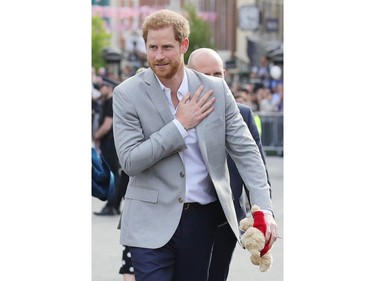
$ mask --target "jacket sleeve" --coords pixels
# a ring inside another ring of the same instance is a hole
[[[272,204],[270,196],[270,187],[267,181],[267,176],[265,166],[262,160],[261,154],[257,145],[248,128],[240,114],[238,107],[231,92],[226,84],[224,82],[225,102],[226,144],[227,151],[234,161],[245,185],[249,191],[251,203],[252,205],[256,204],[263,210],[268,210],[272,212]]]
[[[140,100],[135,101],[137,95],[132,95],[124,92],[124,89],[115,88],[113,99],[113,126],[116,149],[121,166],[125,173],[131,176],[135,175],[147,169],[164,158],[168,157],[177,153],[186,148],[185,142],[177,127],[172,121],[161,126],[153,132],[146,136],[144,127],[146,122],[152,122],[152,120],[146,118],[152,118],[151,112],[153,105],[147,105],[144,101]],[[138,103],[143,102],[141,106]],[[137,101],[137,106],[134,105]]]
[[[248,127],[253,138],[257,145],[261,155],[264,164],[266,169],[267,179],[269,185],[271,186],[268,171],[266,166],[266,162],[265,155],[258,129],[255,122],[253,115],[253,113],[250,107],[243,105],[239,105],[240,110],[242,117],[243,115],[244,120]]]

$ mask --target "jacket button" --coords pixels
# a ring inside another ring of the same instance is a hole
[[[180,172],[180,177],[184,177],[185,175],[185,173],[184,172]]]
[[[183,198],[179,197],[181,198],[178,198],[178,202],[181,203],[182,203],[184,202]]]

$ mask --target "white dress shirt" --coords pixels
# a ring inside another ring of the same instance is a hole
[[[203,161],[199,147],[195,127],[186,131],[180,122],[176,118],[172,121],[176,126],[185,140],[187,148],[179,152],[185,167],[186,189],[185,198],[185,202],[196,202],[202,204],[207,204],[216,201],[217,197],[211,180],[205,165]],[[163,85],[156,75],[156,77],[168,101],[171,112],[175,117],[178,106],[175,108],[172,101],[171,94],[171,90]],[[188,81],[186,73],[184,73],[184,77],[177,93],[177,97],[179,101],[188,93]]]

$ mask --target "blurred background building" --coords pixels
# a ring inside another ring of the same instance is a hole
[[[143,18],[157,9],[167,8],[182,12],[186,4],[192,4],[201,18],[209,23],[212,31],[210,41],[222,57],[231,74],[246,74],[255,65],[262,54],[267,54],[273,63],[283,66],[283,0],[235,0],[231,1],[225,0],[159,0],[92,0],[92,15],[97,15],[106,20],[107,27],[112,36],[110,46],[107,50],[107,55],[114,57],[116,53],[120,55],[121,61],[118,68],[122,69],[129,61],[138,64],[143,62],[135,62],[135,53],[142,55],[145,51],[144,43],[140,32],[140,28]]]

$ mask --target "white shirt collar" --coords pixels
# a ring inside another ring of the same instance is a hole
[[[179,99],[180,101],[182,97],[187,94],[188,90],[188,80],[186,72],[186,70],[184,70],[184,76],[180,86],[178,90],[178,93],[177,95]],[[162,90],[164,91],[168,89],[169,91],[171,90],[164,85],[163,84],[155,74],[154,74]]]

